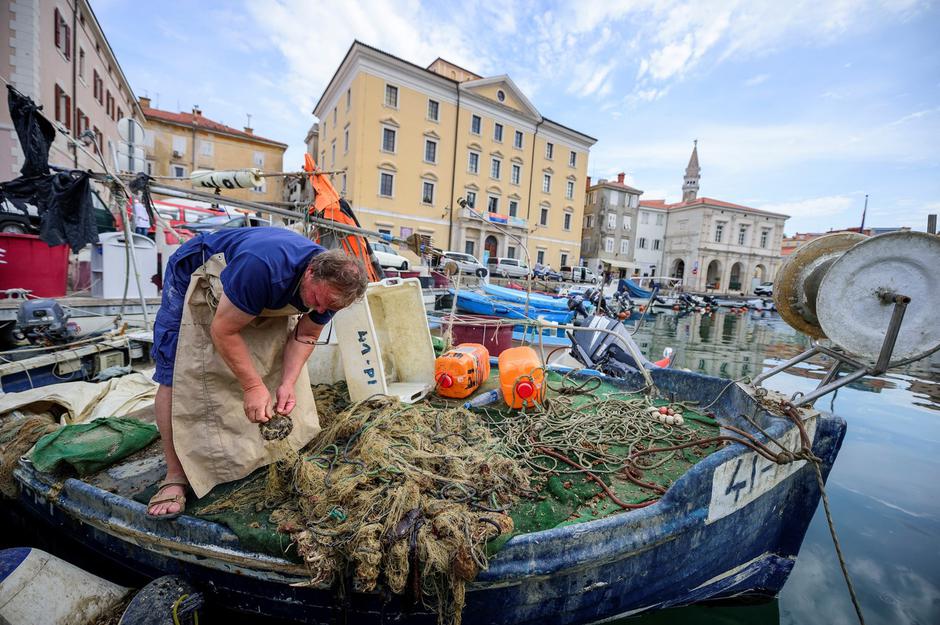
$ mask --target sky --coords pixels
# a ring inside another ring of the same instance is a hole
[[[207,117],[235,127],[246,126],[248,113],[256,133],[288,144],[284,169],[300,169],[306,133],[315,120],[311,111],[355,38],[424,67],[440,56],[483,76],[509,75],[544,116],[599,139],[590,151],[588,173],[596,180],[625,172],[628,184],[644,191],[642,199],[680,200],[683,173],[696,138],[702,170],[700,195],[787,214],[786,234],[860,226],[866,193],[869,197],[866,226],[926,228],[927,215],[940,210],[940,5],[923,0],[695,0],[513,1],[506,2],[258,0],[253,2],[161,1],[159,10],[142,11],[140,3],[129,0],[91,0],[91,4],[136,95],[152,97],[154,107],[177,112],[199,105]]]

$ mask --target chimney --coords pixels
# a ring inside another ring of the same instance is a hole
[[[591,180],[592,182],[591,176],[587,176],[586,181],[586,189],[589,189],[591,186]]]
[[[253,135],[253,128],[246,126],[242,128],[246,134]]]
[[[150,108],[151,106],[151,99],[148,97],[140,97],[139,99],[139,103],[142,108]]]
[[[617,182],[620,184],[624,184],[625,173],[623,172],[617,174]]]
[[[194,105],[192,111],[193,115],[197,117],[201,117],[202,116],[202,112],[198,105]]]

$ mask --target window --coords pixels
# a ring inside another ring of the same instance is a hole
[[[425,149],[424,160],[429,163],[436,163],[437,140],[426,139],[425,144]]]
[[[94,125],[93,129],[93,133],[95,138],[95,143],[98,147],[99,151],[103,151],[103,135],[98,127]]]
[[[627,254],[629,249],[629,239],[621,239],[620,246],[620,254]]]
[[[511,171],[511,183],[515,185],[519,185],[521,177],[521,166],[517,164],[512,164]]]
[[[547,226],[549,218],[549,209],[546,207],[540,207],[540,219],[539,224],[542,226]]]
[[[473,255],[474,253],[474,242],[469,240],[465,242],[465,253],[469,255]]]
[[[501,160],[497,158],[492,158],[491,163],[491,178],[498,180],[500,179]]]
[[[741,226],[739,230],[738,241],[738,245],[745,245],[746,236],[747,232],[747,226]]]
[[[62,88],[57,85],[55,87],[55,117],[56,121],[62,123],[67,129],[71,130],[71,99]]]
[[[265,163],[265,156],[264,152],[254,151],[253,154],[253,166],[259,168],[263,168]],[[323,159],[325,161],[325,155]]]
[[[385,105],[394,108],[398,108],[398,87],[391,85],[386,85],[385,94]]]
[[[266,191],[266,181],[263,181],[261,185],[253,187],[252,186],[252,191],[258,193],[265,193]]]
[[[637,195],[632,195],[630,198],[630,205],[633,209],[638,207],[639,200],[639,196]]]
[[[564,218],[563,225],[564,230],[569,231],[571,230],[571,220],[572,214],[567,212],[564,214]]]
[[[85,54],[84,50],[80,48],[79,51],[78,75],[84,82],[85,74]]]
[[[495,196],[488,196],[488,202],[487,209],[489,213],[497,213],[498,211],[499,198]]]
[[[176,178],[184,178],[186,175],[186,167],[179,165],[170,165],[170,171],[171,175]]]
[[[427,204],[434,204],[434,194],[435,186],[433,182],[427,181],[423,181],[422,188],[422,203]]]
[[[336,143],[335,138],[331,143],[331,167],[335,167],[336,155]]]
[[[646,238],[642,237],[641,236],[638,240],[638,248],[641,249],[646,249]]]
[[[90,121],[87,115],[86,116],[80,108],[76,108],[77,128],[77,133],[80,134],[86,130],[88,130],[90,125]]]
[[[546,145],[545,158],[550,160],[553,159],[553,153],[554,147],[553,143],[549,142]]]
[[[594,227],[593,226],[594,220],[594,215],[586,215],[585,218],[585,227],[589,229]]]
[[[345,195],[347,191],[347,174],[343,172],[342,177],[341,194]]]
[[[523,149],[523,135],[522,131],[516,130],[514,136],[514,147],[519,149]]]
[[[383,128],[382,151],[392,153],[394,153],[396,148],[396,132],[393,128]]]
[[[334,128],[336,127],[337,119],[337,108],[335,105],[332,114],[332,123]]]
[[[211,141],[203,140],[200,143],[200,151],[203,156],[213,156],[214,152],[214,145]]]
[[[717,222],[715,230],[715,237],[714,242],[718,243],[722,243],[724,227],[725,226],[724,222]]]
[[[640,218],[640,223],[643,224],[648,224],[649,222],[649,213],[647,212],[642,212]]]
[[[391,236],[391,232],[392,233],[390,228],[383,228],[379,227],[378,230],[379,234],[390,236]],[[386,247],[388,246],[384,246],[382,247]],[[381,250],[384,251],[386,250]]]
[[[629,231],[631,228],[631,216],[628,214],[623,214],[622,227],[624,231]]]
[[[147,175],[153,176],[155,173],[155,165],[154,161],[150,160],[146,160],[145,165],[145,171]]]
[[[66,20],[59,10],[55,8],[54,15],[54,28],[55,46],[64,56],[67,60],[71,58],[71,30]]]
[[[507,257],[513,259],[515,258],[516,250],[515,246],[508,246],[507,249]]]
[[[471,133],[478,135],[481,134],[481,128],[482,122],[481,117],[477,115],[473,115],[471,119]]]
[[[610,237],[606,237],[604,242],[605,246],[605,252],[609,253],[613,253],[614,247],[614,239]]]
[[[550,193],[551,189],[551,174],[544,174],[543,177],[542,191],[546,193]]]
[[[346,110],[349,111],[351,107],[351,88],[348,88],[346,94]]]
[[[566,266],[568,263],[568,253],[562,252],[560,255],[560,266]]]
[[[503,125],[499,123],[494,123],[494,141],[502,142],[503,138]]]
[[[661,213],[660,213],[656,215],[656,225],[661,227],[664,223],[665,215]]]
[[[348,153],[349,147],[349,132],[348,128],[344,128],[344,154]]]
[[[173,157],[176,158],[182,157],[186,152],[186,139],[187,138],[173,135],[172,140],[172,145]]]
[[[119,122],[124,117],[124,113],[120,107],[118,107],[117,109],[117,113],[116,117]]]
[[[108,90],[106,94],[106,113],[113,121],[115,114],[115,101],[109,90]]]
[[[509,216],[516,217],[518,212],[518,200],[509,200]]]
[[[762,229],[761,233],[760,242],[760,248],[766,248],[767,246],[770,233],[770,230]]]
[[[654,239],[652,243],[652,249],[655,250],[659,250],[660,248],[661,240],[659,239]]]
[[[573,199],[575,185],[573,181],[567,181],[566,188],[566,199]]]
[[[439,102],[429,99],[428,102],[427,118],[431,121],[439,121]]]
[[[617,223],[617,214],[612,212],[607,214],[607,228],[612,230],[616,229]]]
[[[536,262],[540,264],[544,264],[545,260],[545,250],[541,249],[537,250],[537,255]]]
[[[466,202],[467,206],[471,208],[475,208],[476,204],[476,192],[472,191],[466,191]]]
[[[380,172],[380,182],[379,195],[383,197],[393,197],[394,185],[394,174],[386,172]]]
[[[99,104],[103,104],[104,100],[104,92],[103,81],[98,74],[97,70],[93,70],[93,93],[95,100],[97,100]]]
[[[468,154],[468,172],[470,173],[477,174],[479,170],[479,153],[471,151]]]
[[[574,151],[570,151],[569,156],[569,161],[568,163],[570,167],[576,167],[577,159],[577,153]]]

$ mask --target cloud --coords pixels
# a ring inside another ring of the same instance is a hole
[[[759,209],[788,215],[792,217],[821,217],[837,215],[858,204],[858,199],[843,195],[812,198],[788,202],[770,203],[757,206]]]
[[[744,84],[749,87],[757,86],[767,81],[770,75],[765,73],[756,75],[746,80]]]

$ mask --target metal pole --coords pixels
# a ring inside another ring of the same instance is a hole
[[[894,308],[889,323],[884,342],[874,369],[871,371],[872,375],[879,375],[887,370],[889,366],[890,360],[907,307],[911,300],[910,296],[906,296],[888,292],[880,292],[878,295],[883,303],[894,303]]]
[[[752,380],[752,385],[757,386],[762,382],[770,377],[806,360],[819,353],[820,351],[818,347],[814,346],[814,347],[806,351],[794,358],[770,370],[759,375]]]

